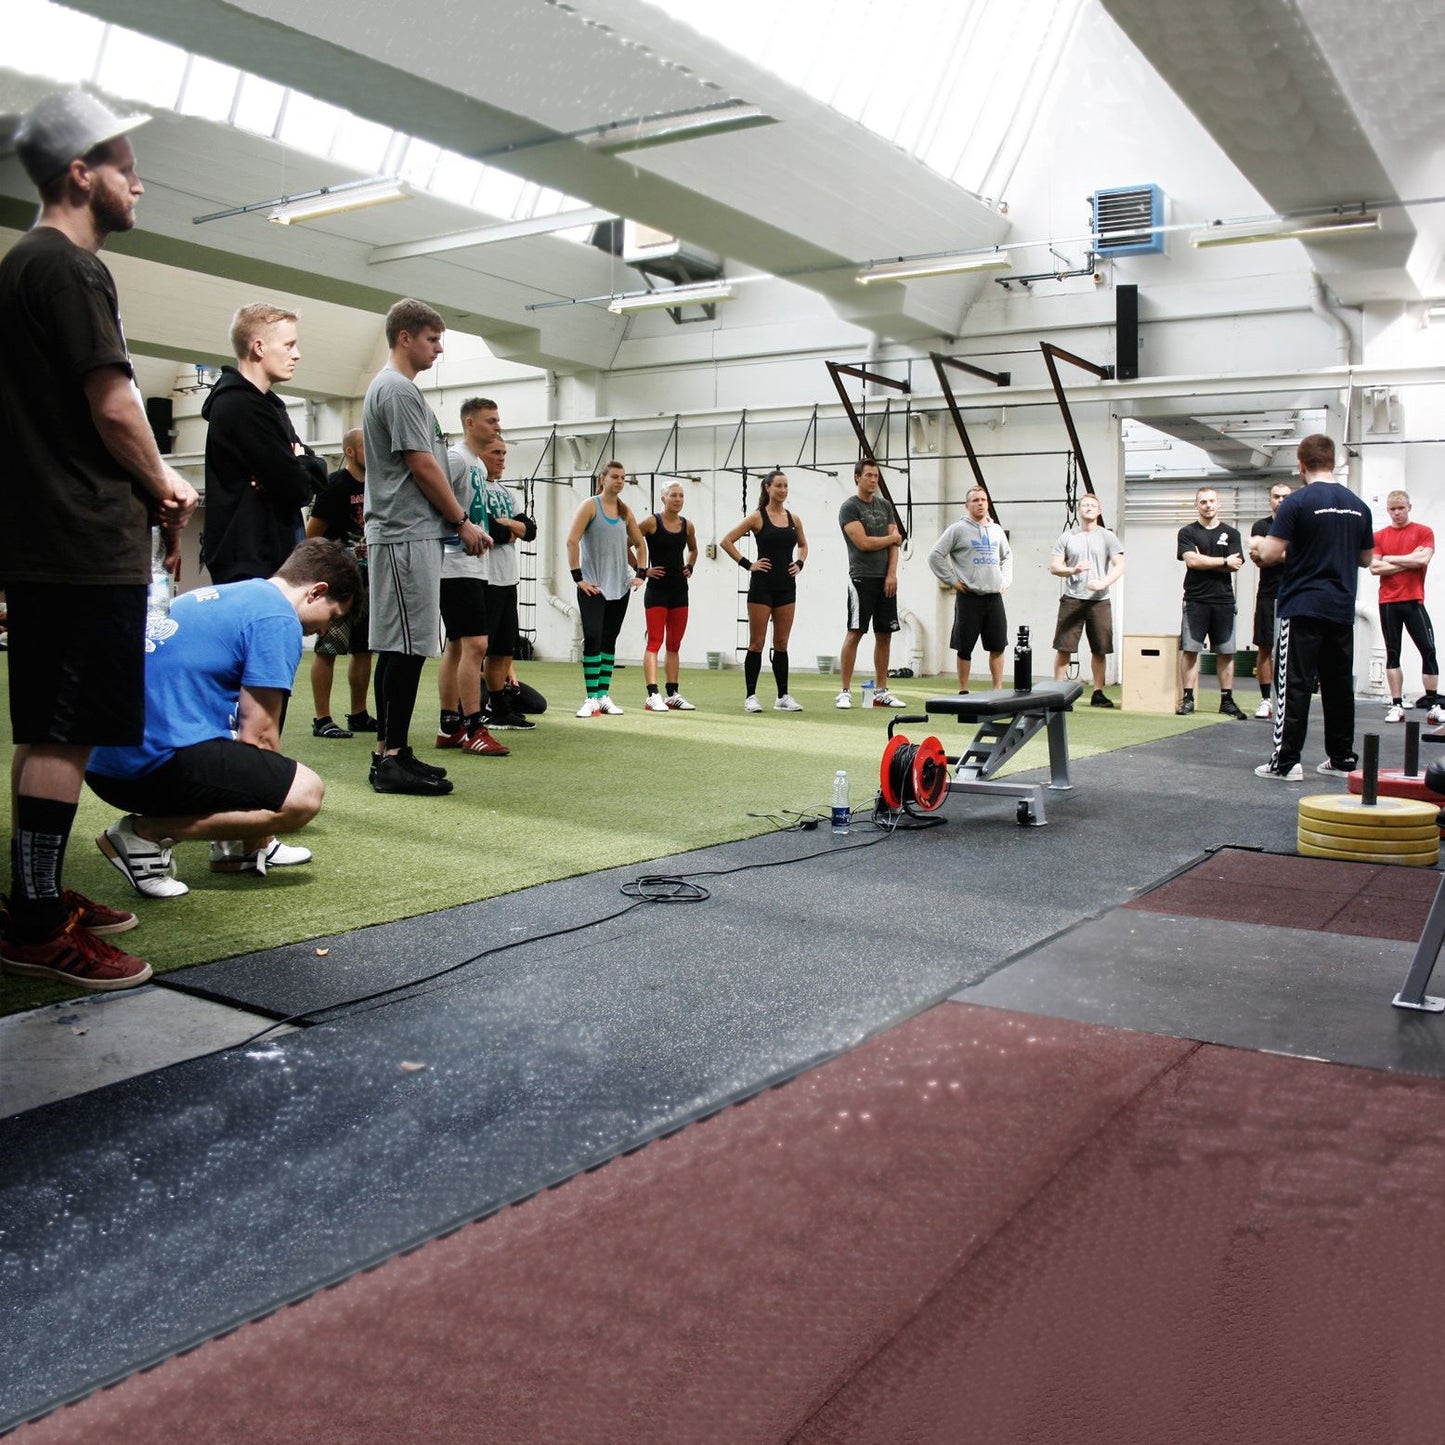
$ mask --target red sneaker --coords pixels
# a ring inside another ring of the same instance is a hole
[[[461,747],[464,752],[488,756],[508,756],[511,750],[498,742],[484,726],[479,725],[466,735]]]
[[[436,736],[435,746],[439,749],[461,748],[465,746],[468,734],[465,726],[459,726],[456,730],[449,732],[439,731]]]
[[[73,890],[63,890],[62,899],[68,912],[77,916],[81,927],[98,936],[107,936],[122,933],[136,927],[138,920],[134,913],[112,908],[89,899]]]
[[[152,976],[151,966],[141,959],[127,954],[82,927],[77,916],[72,915],[62,927],[47,938],[33,943],[15,939],[7,926],[0,934],[0,972],[52,979],[89,991],[107,991],[131,988],[147,982]]]

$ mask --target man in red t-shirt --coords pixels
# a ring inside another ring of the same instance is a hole
[[[1386,647],[1386,677],[1392,698],[1386,722],[1404,721],[1403,682],[1400,653],[1402,632],[1407,631],[1421,655],[1424,694],[1415,705],[1429,708],[1428,721],[1433,724],[1445,722],[1445,701],[1437,692],[1439,672],[1432,624],[1424,605],[1425,571],[1434,554],[1433,529],[1410,521],[1411,502],[1406,492],[1390,491],[1386,505],[1392,523],[1375,534],[1375,556],[1370,569],[1379,579],[1380,618]]]

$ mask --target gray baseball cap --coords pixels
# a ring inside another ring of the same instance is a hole
[[[79,89],[71,89],[46,96],[19,119],[14,129],[11,144],[30,178],[39,187],[65,172],[72,160],[84,156],[97,145],[125,134],[150,120],[148,115],[118,116],[98,99]]]

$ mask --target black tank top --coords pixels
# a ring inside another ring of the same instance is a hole
[[[648,565],[665,567],[665,582],[683,582],[684,555],[687,549],[687,525],[685,519],[679,516],[682,524],[677,534],[670,532],[663,526],[663,514],[655,514],[656,528],[648,539]]]
[[[771,578],[787,578],[797,540],[797,529],[790,512],[787,512],[787,526],[779,527],[770,520],[767,509],[760,511],[761,527],[756,535],[757,559],[771,562]]]

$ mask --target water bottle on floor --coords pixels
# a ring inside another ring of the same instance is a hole
[[[861,705],[864,710],[872,707],[875,695],[875,681],[870,679],[863,682],[861,688]]]
[[[846,835],[850,830],[851,807],[847,774],[845,770],[838,769],[833,781],[831,814],[832,824],[833,835]]]

